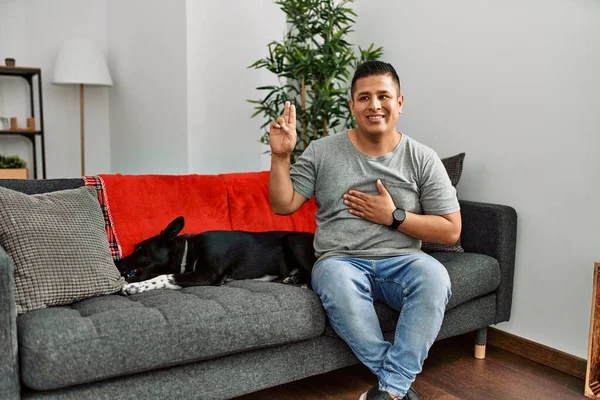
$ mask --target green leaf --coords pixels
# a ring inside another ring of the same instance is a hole
[[[310,142],[330,133],[351,127],[356,123],[350,113],[348,102],[352,73],[359,63],[369,60],[379,59],[383,54],[383,47],[375,48],[373,43],[366,49],[355,50],[354,45],[349,42],[348,37],[358,16],[351,6],[354,0],[274,0],[284,14],[288,29],[284,34],[281,42],[272,41],[267,44],[267,56],[254,62],[248,68],[265,69],[277,76],[280,86],[262,86],[255,88],[263,93],[262,100],[247,100],[255,106],[252,118],[258,117],[263,118],[261,143],[268,143],[268,133],[266,129],[271,121],[283,113],[283,104],[287,99],[297,106],[297,124],[298,142],[292,154],[292,162],[304,151]],[[305,103],[303,106],[301,82],[304,78],[305,96]]]

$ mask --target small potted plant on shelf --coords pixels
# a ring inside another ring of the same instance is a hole
[[[0,154],[0,179],[28,179],[28,172],[26,162],[18,156],[4,156]]]

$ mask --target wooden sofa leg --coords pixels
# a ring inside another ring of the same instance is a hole
[[[487,332],[487,327],[476,330],[475,335],[475,347],[474,354],[475,358],[480,359],[485,359],[486,354]]]

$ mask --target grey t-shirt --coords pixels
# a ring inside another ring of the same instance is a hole
[[[319,259],[334,256],[345,256],[369,258],[378,258],[420,252],[421,241],[399,232],[350,214],[349,209],[343,202],[342,196],[351,189],[377,195],[376,180],[380,179],[393,199],[396,206],[412,213],[440,215],[456,212],[460,209],[455,190],[439,157],[432,149],[403,134],[400,142],[392,152],[379,157],[374,157],[363,154],[352,144],[346,131],[312,141],[290,170],[294,190],[308,198],[314,195],[318,209],[316,215],[317,227],[314,244],[316,255]]]

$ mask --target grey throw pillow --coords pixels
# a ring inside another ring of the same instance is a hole
[[[453,186],[456,187],[462,174],[465,153],[459,153],[459,154],[441,160],[447,172]],[[455,252],[465,252],[461,244],[460,236],[456,243],[449,245],[432,243],[423,241],[421,248],[426,253],[442,251]]]
[[[465,155],[464,152],[451,157],[448,157],[441,160],[448,174],[452,184],[455,188],[457,184],[458,184],[462,174]]]
[[[13,259],[15,266],[15,292],[17,313],[22,313],[55,305],[63,305],[94,296],[114,293],[120,290],[124,282],[117,269],[110,254],[103,215],[93,187],[85,187],[31,195],[0,187],[0,244]]]

